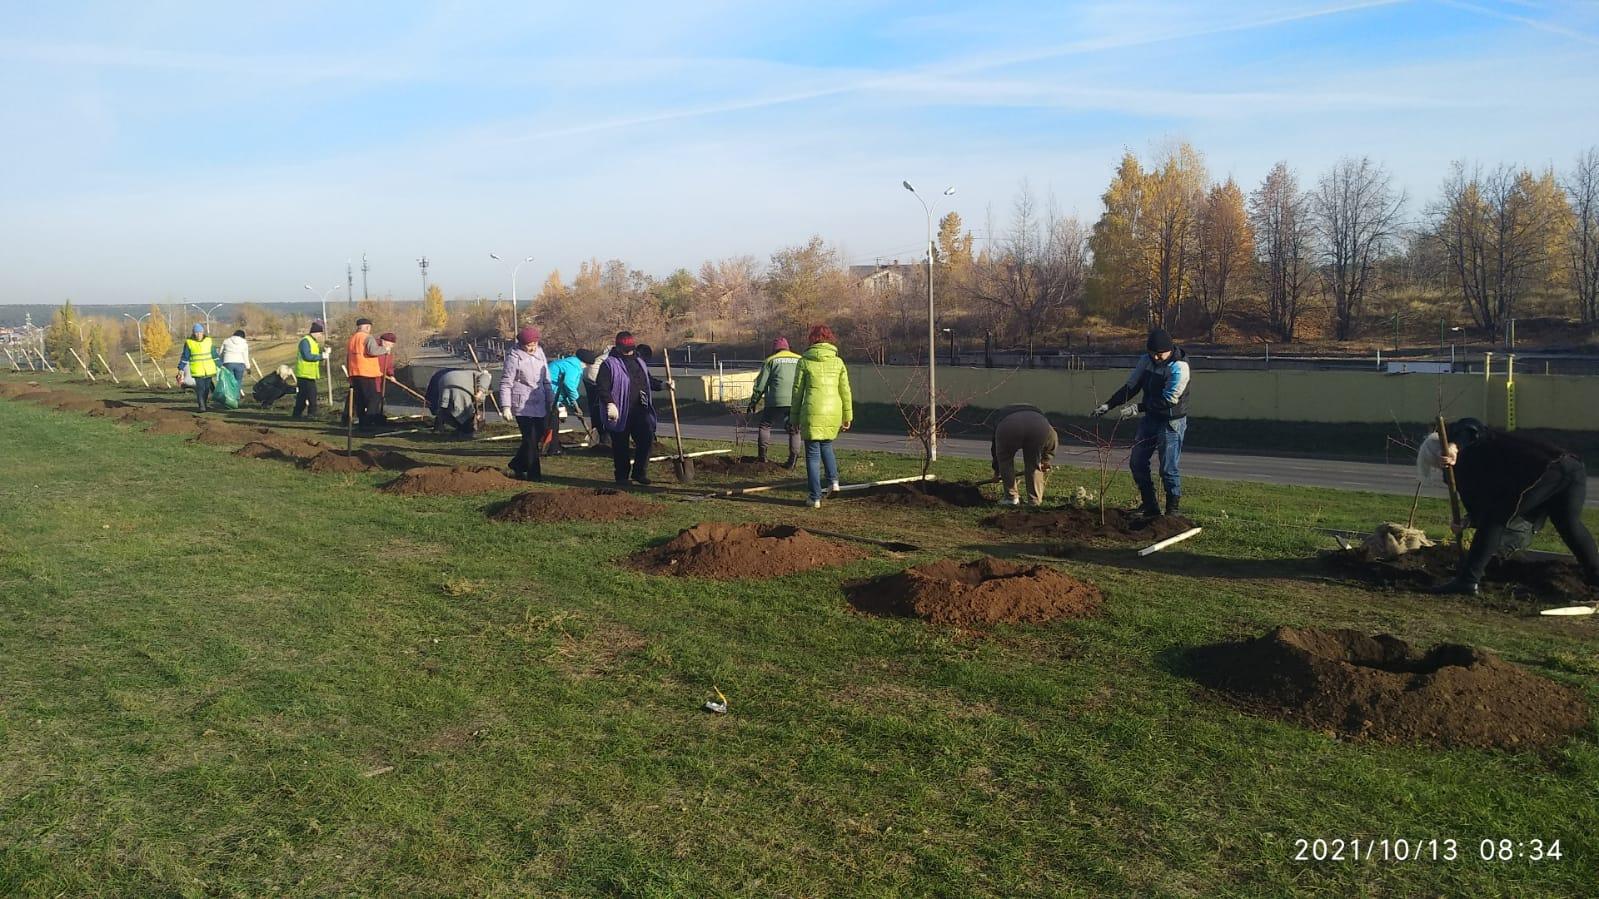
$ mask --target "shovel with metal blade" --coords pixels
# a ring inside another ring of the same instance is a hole
[[[677,449],[677,455],[673,462],[674,474],[678,482],[686,484],[693,483],[695,475],[693,461],[685,455],[681,435],[681,427],[676,399],[675,384],[670,365],[669,352],[663,350],[662,355],[667,381],[667,386],[674,427],[674,433]]]

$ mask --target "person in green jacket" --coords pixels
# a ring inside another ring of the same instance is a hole
[[[847,368],[838,353],[833,332],[823,323],[812,327],[808,336],[810,345],[798,364],[791,401],[791,418],[804,441],[810,508],[820,508],[822,495],[821,470],[824,464],[831,491],[839,488],[837,461],[831,444],[841,430],[849,430],[853,417],[852,399]]]
[[[772,344],[772,354],[766,358],[755,382],[747,412],[753,414],[763,399],[766,405],[759,422],[757,448],[759,462],[767,461],[773,423],[781,421],[788,436],[789,452],[784,468],[793,469],[800,451],[800,440],[790,414],[794,383],[801,356],[792,352],[786,337],[777,337]]]

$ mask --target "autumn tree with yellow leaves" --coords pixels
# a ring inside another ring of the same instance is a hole
[[[1165,149],[1156,165],[1146,170],[1132,152],[1126,153],[1102,200],[1105,207],[1089,241],[1094,256],[1092,290],[1096,307],[1125,315],[1141,307],[1144,319],[1152,326],[1174,325],[1182,316],[1185,304],[1192,298],[1199,251],[1199,218],[1205,202],[1207,178],[1203,157],[1186,142]]]
[[[1208,340],[1214,343],[1218,325],[1233,307],[1248,280],[1253,261],[1253,235],[1242,191],[1231,177],[1223,183],[1212,186],[1199,215],[1195,281],[1198,301],[1205,317]]]

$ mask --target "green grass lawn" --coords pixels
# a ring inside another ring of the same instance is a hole
[[[501,497],[397,498],[376,492],[385,475],[321,475],[88,417],[0,399],[0,895],[15,895],[862,895],[1591,895],[1599,872],[1599,744],[1592,730],[1546,755],[1356,745],[1210,703],[1174,668],[1181,648],[1283,624],[1345,627],[1485,645],[1541,674],[1599,694],[1594,621],[1526,618],[1423,595],[1375,594],[1318,579],[1311,557],[1332,542],[1314,527],[1361,529],[1405,515],[1410,498],[1193,480],[1184,500],[1206,533],[1150,560],[1104,551],[1062,567],[1105,590],[1103,617],[978,635],[852,613],[839,584],[935,557],[1030,551],[976,524],[990,509],[930,513],[838,500],[813,513],[794,489],[747,500],[693,503],[659,466],[661,516],[623,524],[497,525],[483,515]],[[613,563],[700,520],[783,521],[915,542],[925,551],[774,580],[723,583],[644,576]],[[1294,862],[1296,838],[1457,839],[1456,861]],[[498,465],[510,445],[442,443],[405,435],[372,441],[425,457]],[[1562,840],[1561,861],[1479,861],[1484,838]],[[556,482],[608,483],[608,459],[575,455],[545,462]],[[914,473],[912,459],[848,453],[845,481]],[[939,462],[941,477],[986,477],[979,462]],[[1420,518],[1442,536],[1446,504],[1424,499]],[[1061,469],[1050,480],[1056,497],[1092,475]],[[698,711],[718,687],[732,705],[726,717]],[[114,393],[182,408],[184,394]],[[236,415],[289,426],[284,408]]]

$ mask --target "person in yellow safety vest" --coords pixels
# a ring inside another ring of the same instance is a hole
[[[296,381],[296,399],[291,418],[317,415],[318,399],[318,383],[322,362],[328,359],[330,353],[320,344],[320,337],[326,333],[323,321],[316,320],[311,323],[308,334],[299,342],[294,370]]]
[[[217,373],[220,357],[210,337],[206,334],[204,325],[198,323],[193,326],[191,338],[185,340],[179,363],[180,369],[186,367],[192,379],[199,413],[208,412],[208,401],[214,385],[214,377]]]

